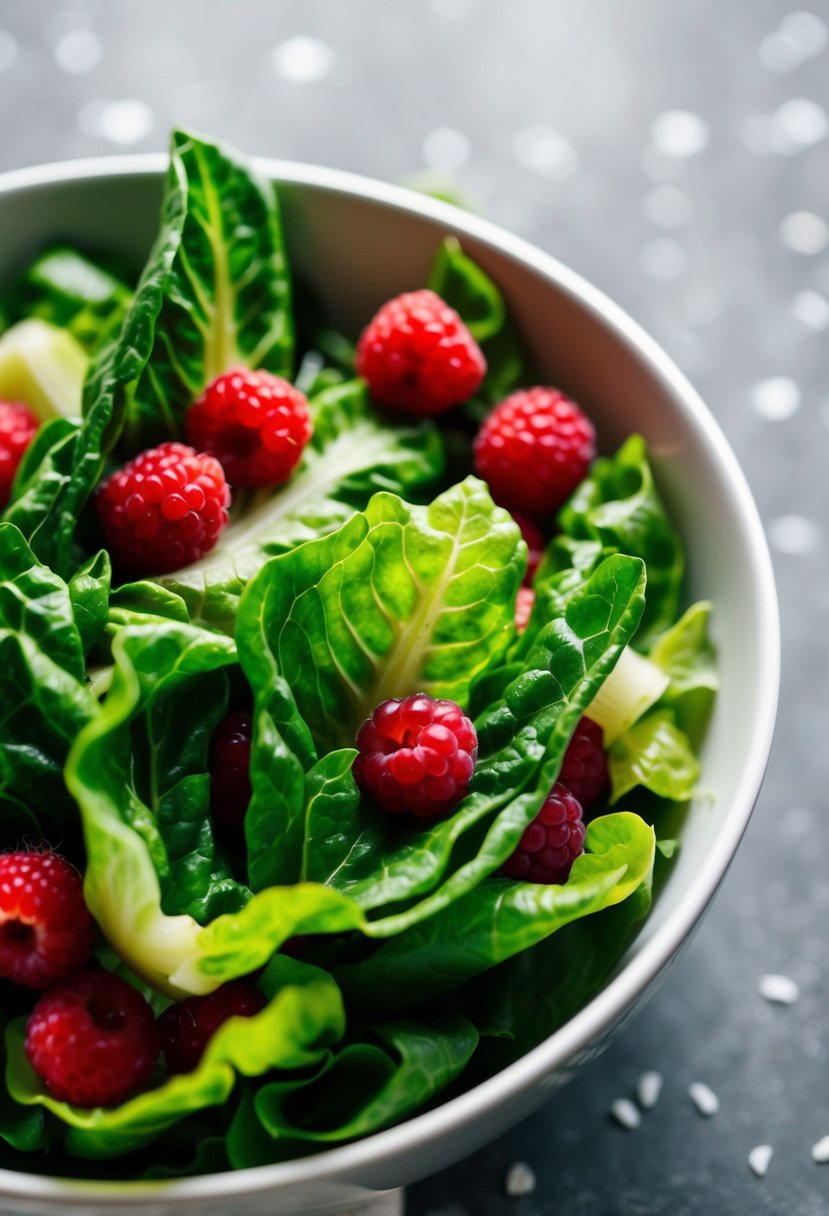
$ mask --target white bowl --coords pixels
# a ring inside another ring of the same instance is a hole
[[[543,252],[476,217],[411,192],[334,170],[265,160],[259,167],[278,182],[292,263],[319,293],[335,326],[355,332],[386,297],[422,285],[432,254],[443,235],[453,232],[502,289],[541,378],[568,391],[595,420],[604,449],[611,449],[636,430],[649,442],[661,491],[685,541],[689,559],[688,596],[714,600],[722,685],[704,751],[702,786],[716,796],[695,803],[683,828],[681,849],[647,923],[598,997],[539,1046],[489,1080],[433,1110],[363,1140],[295,1162],[167,1183],[77,1183],[0,1170],[0,1207],[5,1212],[123,1212],[125,1206],[142,1213],[306,1213],[338,1210],[368,1198],[370,1193],[405,1185],[468,1154],[532,1111],[584,1061],[598,1052],[653,986],[696,926],[726,872],[756,801],[770,748],[779,686],[779,640],[776,596],[769,555],[753,499],[736,459],[711,414],[668,357],[624,312],[584,280]],[[91,244],[142,260],[155,234],[164,162],[159,155],[72,162],[0,175],[0,280],[22,266],[35,250],[56,238]]]

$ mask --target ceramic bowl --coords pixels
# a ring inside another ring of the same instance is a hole
[[[353,1144],[286,1164],[165,1183],[80,1183],[0,1170],[0,1207],[4,1212],[180,1214],[323,1213],[352,1208],[382,1190],[403,1186],[467,1155],[531,1112],[598,1050],[643,1000],[699,922],[737,849],[758,793],[770,749],[779,683],[779,646],[776,598],[769,556],[754,502],[734,455],[705,404],[657,344],[604,295],[549,255],[476,217],[417,194],[334,170],[265,160],[260,167],[278,183],[292,265],[315,287],[337,327],[354,333],[387,297],[422,284],[438,240],[451,232],[501,287],[541,379],[565,389],[593,416],[604,448],[610,451],[634,430],[649,441],[660,489],[686,544],[689,560],[688,597],[714,600],[722,685],[704,749],[702,785],[715,796],[692,806],[682,831],[682,847],[648,920],[601,993],[559,1030],[499,1074],[428,1112]],[[111,249],[141,264],[156,230],[164,161],[152,156],[73,162],[0,175],[0,282],[47,242],[62,239]]]

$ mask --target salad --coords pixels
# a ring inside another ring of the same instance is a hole
[[[663,507],[640,436],[600,459],[590,418],[557,388],[537,384],[498,288],[450,236],[438,248],[425,284],[382,302],[359,335],[333,332],[318,301],[289,272],[274,189],[238,154],[187,132],[175,130],[157,240],[138,279],[107,252],[60,245],[40,251],[0,301],[0,973],[6,1064],[0,1088],[0,1163],[18,1169],[85,1176],[161,1177],[276,1162],[373,1133],[480,1079],[549,1034],[600,989],[650,906],[655,869],[669,866],[717,682],[707,602],[682,610],[683,546]]]

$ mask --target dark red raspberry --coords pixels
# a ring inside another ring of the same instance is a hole
[[[563,758],[559,779],[580,803],[585,813],[591,809],[608,787],[609,781],[608,759],[605,751],[602,728],[590,718],[585,716],[580,719]]]
[[[595,432],[592,424],[575,403],[554,388],[534,387],[511,394],[492,411],[483,424],[474,444],[475,469],[479,477],[486,481],[494,500],[511,511],[523,511],[538,518],[550,515],[562,505],[584,478],[595,455]]]
[[[10,402],[0,399],[0,510],[9,502],[13,479],[22,458],[38,428],[39,422],[25,404],[17,402]]]
[[[263,370],[252,371],[238,366],[213,380],[189,410],[186,421],[188,439],[198,450],[213,453],[223,466],[228,482],[234,487],[256,487],[280,485],[289,480],[313,432],[306,397],[286,380]]]
[[[96,505],[108,546],[119,569],[134,574],[165,574],[191,565],[214,547],[220,533],[227,523],[230,494],[222,467],[216,458],[179,443],[166,443],[141,454],[109,478],[97,491]]]
[[[29,1062],[54,1098],[84,1107],[116,1105],[130,1096],[149,1080],[159,1053],[159,1037],[151,1008],[141,994],[122,978],[101,969],[86,969],[78,972],[52,989],[39,999],[28,1021],[25,1049]]]
[[[520,528],[522,536],[528,548],[528,557],[527,568],[523,580],[525,586],[531,586],[546,546],[546,540],[543,532],[537,523],[532,519],[520,512],[513,512],[513,518]]]
[[[582,805],[563,784],[557,782],[543,804],[537,816],[525,830],[516,850],[502,867],[503,874],[511,878],[538,884],[560,884],[566,882],[574,860],[584,852],[585,829],[582,819]]]
[[[515,609],[515,625],[518,632],[522,633],[527,627],[535,602],[535,591],[530,587],[522,585],[518,588]]]
[[[385,405],[422,416],[435,416],[468,399],[479,389],[486,372],[486,362],[480,349],[458,314],[434,292],[424,289],[399,295],[384,304],[363,332],[357,348],[357,371],[366,380],[375,399]]]
[[[211,1037],[226,1020],[233,1016],[250,1017],[261,1011],[267,1003],[264,994],[252,984],[242,981],[231,981],[207,996],[191,996],[172,1005],[161,1014],[157,1023],[163,1052],[170,1072],[175,1073],[189,1072],[197,1066]]]
[[[249,769],[251,749],[252,725],[251,715],[244,711],[233,711],[225,716],[217,727],[212,740],[210,765],[211,785],[211,813],[216,821],[231,829],[237,829],[242,826],[251,796]]]
[[[358,754],[353,765],[354,780],[362,791],[384,809],[394,814],[410,813],[423,818],[435,818],[450,813],[467,793],[477,757],[477,736],[473,725],[455,702],[419,693],[403,698],[383,701],[361,728],[357,737]]]
[[[0,976],[32,988],[44,988],[68,975],[88,960],[93,940],[93,922],[84,902],[81,876],[67,861],[53,852],[14,852],[0,855]]]

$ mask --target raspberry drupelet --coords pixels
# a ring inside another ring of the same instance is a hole
[[[122,572],[136,575],[169,573],[193,564],[214,547],[221,532],[228,522],[230,491],[221,465],[216,458],[179,443],[170,442],[144,452],[108,478],[97,491],[95,504],[114,562]]]
[[[583,811],[588,813],[602,796],[609,785],[609,772],[607,755],[604,749],[603,729],[589,717],[583,716],[576,727],[562,761],[559,779],[581,804]]]
[[[483,423],[473,447],[476,474],[486,481],[494,500],[511,511],[524,512],[537,519],[550,515],[562,505],[584,478],[596,453],[594,426],[576,404],[556,389],[538,386],[511,394],[494,409]]]
[[[312,434],[312,426],[306,397],[286,380],[263,370],[253,371],[241,367],[234,368],[214,379],[188,411],[186,419],[187,437],[196,449],[211,453],[219,460],[232,487],[260,487],[281,485],[291,477]]]
[[[538,814],[525,830],[515,851],[502,867],[502,872],[505,876],[522,881],[540,884],[560,884],[566,882],[575,859],[584,852],[585,831],[580,803],[565,786],[557,782],[545,800]]]
[[[457,313],[430,289],[401,294],[384,304],[363,332],[357,348],[357,371],[367,382],[374,398],[383,405],[421,416],[435,416],[468,399],[481,387],[486,371],[486,362],[480,348]]]
[[[141,994],[123,979],[102,969],[88,969],[79,971],[40,997],[28,1021],[25,1044],[27,1058],[54,1098],[83,1107],[109,1106],[123,1102],[149,1081],[159,1052],[159,1037],[151,1008]]]
[[[252,984],[244,981],[230,981],[207,996],[191,996],[170,1006],[159,1016],[157,1024],[162,1048],[168,1068],[173,1073],[189,1072],[197,1066],[211,1038],[223,1023],[233,1016],[250,1017],[261,1011],[267,1003],[264,994]]]
[[[211,746],[210,768],[211,784],[211,813],[217,822],[232,830],[241,828],[251,796],[251,786],[249,772],[252,731],[252,721],[250,713],[245,711],[232,711],[221,720],[214,733]]]
[[[357,737],[358,754],[352,769],[358,787],[382,808],[393,814],[410,813],[420,818],[436,818],[450,814],[467,793],[477,758],[477,736],[473,725],[456,703],[446,699],[434,699],[424,692],[382,702],[361,728]]]
[[[93,936],[93,922],[84,902],[81,876],[70,863],[52,851],[37,852],[13,852],[0,855],[0,977],[37,989],[42,989],[63,978],[86,962],[90,954]]]
[[[10,402],[0,399],[0,509],[4,508],[10,499],[13,480],[18,467],[38,428],[38,420],[24,403]]]

